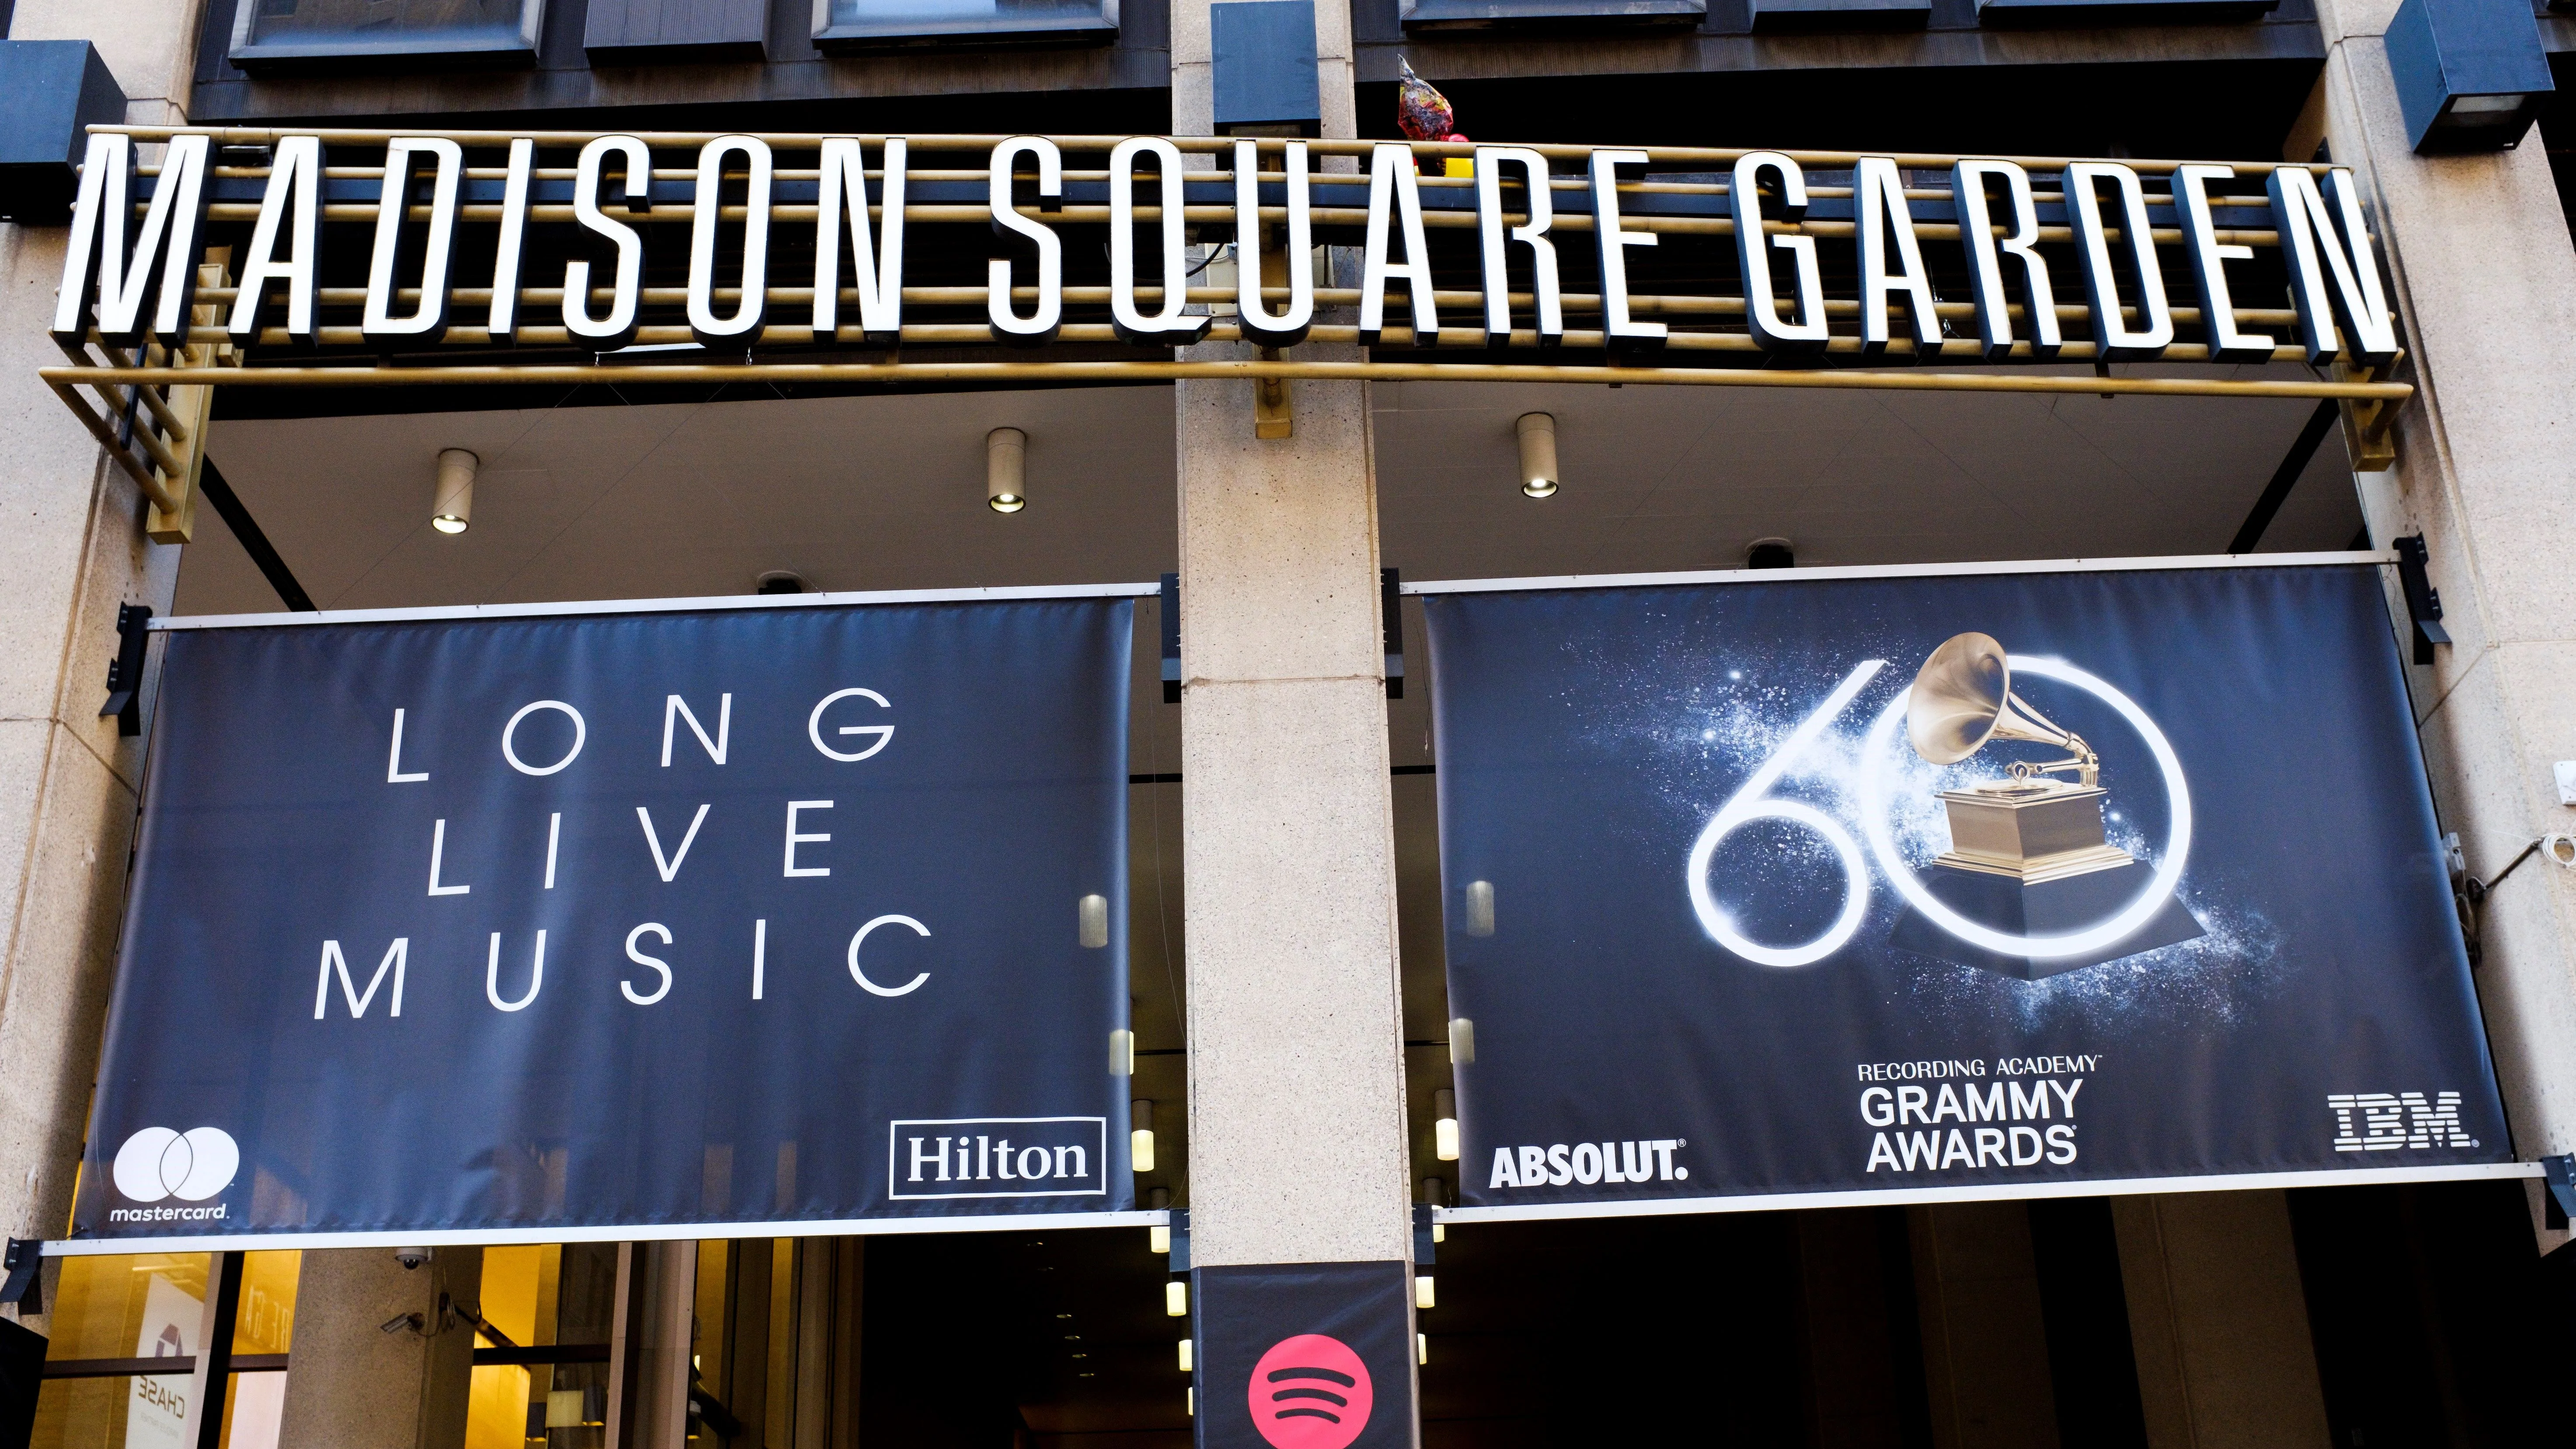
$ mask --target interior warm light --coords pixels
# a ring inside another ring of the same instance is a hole
[[[1436,1307],[1434,1281],[1431,1275],[1416,1275],[1415,1282],[1415,1307],[1420,1310],[1428,1310]]]
[[[1547,413],[1533,412],[1521,416],[1515,424],[1519,447],[1521,490],[1531,498],[1547,498],[1557,491],[1560,479],[1554,418]]]
[[[1174,1279],[1167,1282],[1165,1292],[1165,1308],[1168,1317],[1186,1317],[1188,1312],[1187,1284],[1184,1280]]]
[[[469,450],[452,448],[443,450],[438,454],[432,525],[437,531],[452,535],[465,533],[470,526],[475,478],[479,468],[479,457]]]
[[[1026,434],[1018,428],[994,428],[988,435],[988,506],[997,513],[1010,514],[1020,511],[1026,506]]]
[[[585,1392],[580,1388],[550,1390],[546,1399],[544,1426],[549,1429],[582,1427]]]
[[[1178,1342],[1178,1369],[1185,1373],[1193,1371],[1193,1361],[1192,1340],[1185,1338]]]
[[[1436,1244],[1445,1242],[1445,1223],[1435,1221],[1432,1226],[1432,1241]]]
[[[1136,1099],[1131,1103],[1131,1170],[1138,1175],[1153,1172],[1155,1165],[1153,1124],[1153,1104],[1150,1100]]]
[[[1427,1365],[1428,1360],[1427,1347],[1427,1335],[1417,1333],[1417,1365]]]
[[[1169,1254],[1171,1250],[1170,1227],[1167,1223],[1149,1226],[1149,1251],[1158,1254]],[[1145,1205],[1149,1210],[1168,1211],[1170,1206],[1170,1193],[1167,1188],[1157,1187],[1149,1191]]]
[[[1438,1159],[1444,1161],[1457,1161],[1461,1151],[1454,1090],[1440,1089],[1435,1092],[1435,1153]]]

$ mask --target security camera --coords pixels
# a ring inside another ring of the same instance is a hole
[[[424,1246],[404,1246],[394,1250],[395,1257],[400,1265],[406,1270],[418,1269],[432,1260],[435,1251],[431,1248]]]

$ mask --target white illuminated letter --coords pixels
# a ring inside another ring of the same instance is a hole
[[[1149,344],[1185,344],[1200,341],[1211,326],[1210,318],[1185,316],[1187,278],[1183,162],[1179,150],[1168,141],[1158,138],[1129,138],[1113,148],[1110,158],[1110,298],[1114,332],[1125,342]],[[1137,160],[1145,155],[1154,157],[1158,168],[1159,248],[1161,255],[1160,307],[1152,316],[1142,312],[1137,301],[1134,185]]]
[[[1891,339],[1888,312],[1892,294],[1904,303],[1918,356],[1938,350],[1941,335],[1934,297],[1898,169],[1889,157],[1864,157],[1855,170],[1855,216],[1860,268],[1862,343],[1864,353],[1882,353]],[[1891,269],[1890,240],[1895,265]]]
[[[490,340],[498,344],[514,340],[518,325],[518,305],[522,279],[526,226],[532,194],[535,144],[531,138],[513,139],[508,155],[487,330]]]
[[[126,347],[140,340],[146,297],[152,293],[156,259],[160,263],[152,333],[173,347],[184,343],[194,297],[208,196],[205,189],[210,138],[201,134],[172,137],[167,144],[156,188],[138,233],[134,224],[131,188],[134,155],[132,138],[118,134],[89,136],[51,332],[58,341],[77,345],[87,333],[95,273],[96,321],[103,341]]]
[[[2203,312],[2203,325],[2212,361],[2267,361],[2277,344],[2270,335],[2242,333],[2236,326],[2231,290],[2224,272],[2225,262],[2252,260],[2252,247],[2218,242],[2206,187],[2210,181],[2232,179],[2237,172],[2226,165],[2183,165],[2175,171],[2172,184],[2175,208],[2197,284]]]
[[[1314,318],[1314,283],[1311,257],[1312,235],[1308,148],[1303,141],[1287,141],[1283,145],[1285,233],[1281,248],[1282,267],[1289,296],[1283,312],[1271,313],[1261,294],[1266,271],[1259,206],[1258,150],[1255,141],[1238,139],[1234,151],[1237,299],[1238,325],[1244,340],[1272,348],[1293,346],[1305,340]]]
[[[2112,162],[2078,162],[2067,165],[2063,185],[2078,248],[2098,360],[2153,359],[2173,341],[2174,326],[2154,245],[2142,184],[2134,169]],[[2119,265],[2114,258],[2097,188],[2104,180],[2112,183],[2119,196],[2120,228],[2137,282],[2136,326],[2131,325],[2120,300]]]
[[[715,138],[702,146],[697,171],[686,304],[693,337],[703,346],[746,345],[757,342],[765,321],[768,243],[774,158],[766,142],[740,135]],[[714,281],[725,159],[738,152],[744,157],[746,192],[738,302],[730,316],[717,313],[714,301]]]
[[[1596,150],[1591,153],[1589,172],[1605,338],[1610,346],[1649,344],[1660,348],[1668,331],[1664,324],[1632,321],[1629,314],[1629,297],[1624,254],[1626,248],[1655,246],[1656,234],[1623,229],[1617,194],[1617,167],[1646,164],[1646,152],[1635,150]]]
[[[2267,186],[2308,359],[2315,365],[2345,352],[2376,368],[2394,359],[2397,342],[2356,187],[2348,168],[2329,169],[2322,196],[2315,177],[2302,167],[2275,167]],[[2343,327],[2342,347],[2337,347],[2336,322]]]
[[[396,137],[387,144],[361,328],[362,337],[370,343],[437,342],[448,327],[451,262],[463,168],[463,150],[455,141],[431,137]],[[418,303],[406,317],[393,314],[400,280],[396,276],[418,162],[425,157],[433,163],[433,179],[428,221],[421,249]]]
[[[1438,343],[1439,327],[1415,166],[1408,146],[1382,142],[1373,151],[1358,331],[1362,345],[1378,344],[1383,326],[1387,287],[1391,279],[1404,279],[1410,297],[1415,347],[1429,347]],[[1400,224],[1406,259],[1400,263],[1390,261],[1390,223]]]
[[[1478,147],[1473,160],[1477,192],[1485,339],[1489,346],[1505,343],[1511,330],[1510,295],[1507,241],[1522,243],[1530,249],[1536,338],[1543,347],[1561,342],[1564,330],[1557,255],[1549,233],[1553,219],[1550,175],[1546,158],[1533,149],[1508,147]],[[1526,222],[1506,230],[1502,192],[1502,169],[1506,164],[1520,167],[1525,178]]]
[[[255,341],[265,296],[271,282],[286,283],[285,330],[294,341],[309,342],[315,337],[323,162],[319,139],[312,136],[288,136],[277,142],[266,189],[251,239],[236,269],[238,292],[228,329],[237,347]],[[284,261],[277,259],[282,240],[289,255]]]
[[[890,344],[900,340],[904,237],[906,142],[901,138],[888,138],[883,147],[882,215],[873,252],[862,148],[855,138],[829,138],[822,145],[817,217],[815,291],[811,331],[817,341],[833,341],[839,328],[840,262],[845,234],[851,254],[863,339],[872,344]]]
[[[643,248],[641,238],[632,226],[604,215],[598,197],[606,160],[613,154],[622,161],[624,194],[629,211],[650,211],[651,155],[643,140],[630,136],[602,136],[586,144],[577,161],[574,195],[575,220],[581,227],[614,243],[616,257],[612,294],[607,312],[599,317],[591,314],[592,262],[582,257],[567,262],[561,312],[568,334],[600,351],[613,351],[631,343],[638,324]]]
[[[2036,249],[2039,226],[2030,180],[2026,170],[2010,161],[1970,159],[1955,163],[1952,173],[1953,203],[1965,249],[1983,356],[1993,361],[2011,351],[2016,337],[2009,313],[2012,298],[2004,274],[2005,256],[2020,264],[2020,297],[2027,311],[2030,354],[2043,358],[2055,356],[2063,343],[2047,264]],[[1996,239],[1986,184],[1995,178],[2004,181],[2011,220],[2006,237]]]
[[[1749,330],[1759,346],[1769,351],[1814,353],[1824,350],[1829,336],[1823,306],[1815,238],[1794,234],[1770,235],[1765,228],[1761,180],[1766,171],[1778,178],[1777,220],[1792,224],[1803,221],[1809,200],[1802,170],[1794,160],[1777,152],[1751,152],[1740,158],[1733,168],[1729,199],[1746,300]],[[1783,320],[1773,284],[1772,264],[1775,253],[1789,260],[1796,321]]]
[[[1009,247],[1015,237],[1033,246],[1036,298],[1033,313],[1025,319],[1016,314],[1012,299],[1010,256],[995,256],[988,264],[988,320],[994,341],[1017,345],[1034,345],[1052,341],[1060,329],[1062,310],[1062,243],[1053,230],[1018,214],[1014,200],[1015,169],[1023,154],[1033,158],[1037,169],[1036,190],[1043,210],[1055,210],[1062,194],[1062,153],[1053,142],[1039,137],[1017,137],[998,144],[990,155],[988,209],[994,234]]]

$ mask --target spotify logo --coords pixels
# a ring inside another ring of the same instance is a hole
[[[218,1194],[232,1183],[240,1164],[239,1148],[231,1135],[215,1127],[198,1127],[183,1133],[162,1127],[149,1127],[134,1133],[115,1154],[111,1177],[118,1192],[132,1202],[151,1203],[174,1197],[186,1202],[201,1202]]]
[[[1320,1334],[1301,1334],[1284,1339],[1264,1353],[1254,1368],[1248,1387],[1249,1406],[1256,1428],[1273,1449],[1347,1449],[1367,1425],[1374,1400],[1369,1372],[1357,1354],[1340,1340]]]

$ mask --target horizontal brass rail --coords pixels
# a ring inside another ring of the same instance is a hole
[[[2077,376],[1988,373],[1303,361],[1259,360],[1020,363],[785,363],[553,366],[183,368],[55,367],[38,370],[48,385],[311,386],[767,382],[785,384],[952,382],[1048,383],[1282,379],[1326,381],[1489,382],[1815,388],[1850,390],[2332,399],[2396,403],[2414,395],[2405,383]]]
[[[503,147],[515,139],[530,139],[543,146],[580,146],[601,135],[630,135],[652,146],[694,148],[731,133],[700,131],[469,131],[432,128],[194,127],[95,125],[88,130],[156,141],[184,134],[205,134],[221,145],[270,146],[289,136],[314,136],[327,143],[378,145],[397,137],[441,136],[469,146]],[[1597,147],[1544,143],[1471,143],[1308,140],[1310,154],[1327,157],[1367,157],[1381,144],[1407,144],[1417,157],[1471,157],[1479,144],[1516,144],[1553,160],[1582,161]],[[1962,157],[1930,153],[1825,151],[1782,148],[1778,151],[1804,167],[1835,169],[1852,166],[1865,157],[1885,158],[1908,169],[1945,169]],[[1622,148],[1641,151],[1653,165],[1729,168],[1740,158],[1764,147],[1718,148],[1643,146]],[[987,151],[1010,136],[964,134],[904,134],[908,147],[917,151]],[[1104,152],[1130,137],[1122,135],[1059,135],[1046,137],[1067,152]],[[1235,138],[1169,137],[1184,154],[1231,155]],[[831,133],[748,133],[777,149],[814,148]],[[2098,158],[2011,155],[1967,158],[2008,160],[2034,170],[2058,170],[2070,162]],[[2119,162],[2142,174],[2167,174],[2191,160],[2122,158]],[[2235,162],[2239,175],[2257,175],[2276,169],[2327,170],[2326,166]],[[1261,155],[1280,155],[1284,140],[1258,140]],[[872,147],[888,137],[877,133],[846,133]]]

